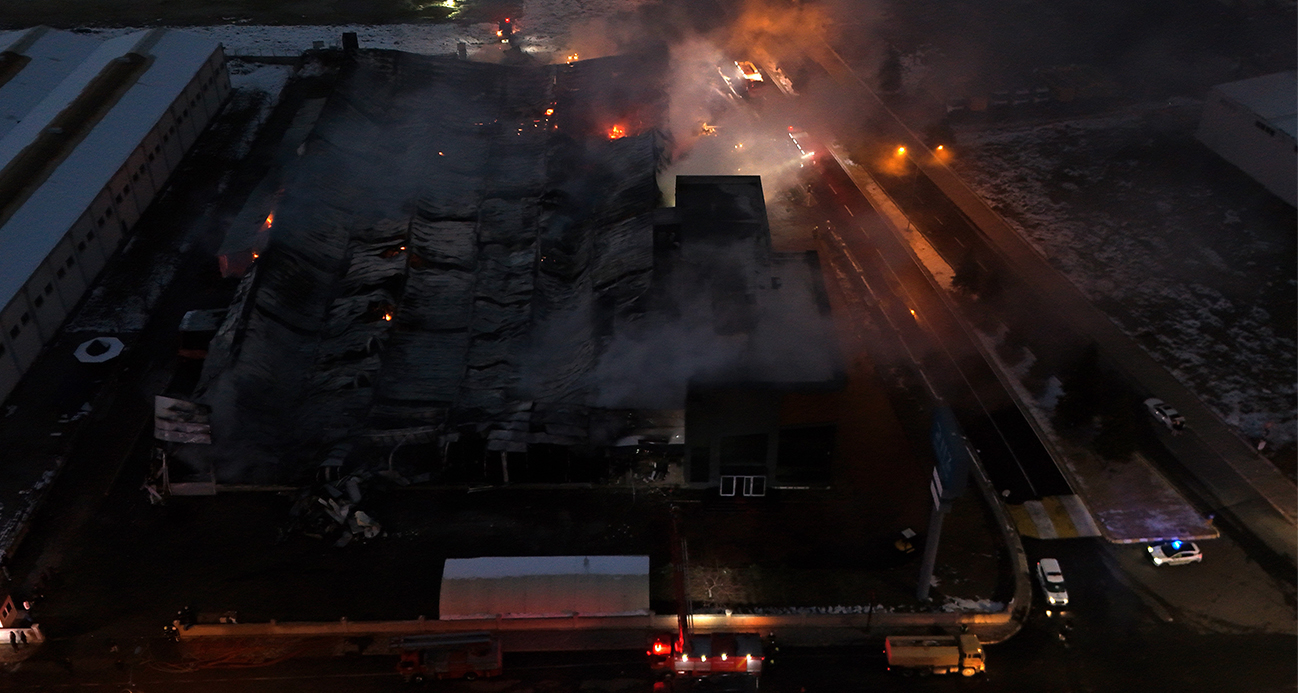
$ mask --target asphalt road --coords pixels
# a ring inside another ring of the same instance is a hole
[[[882,339],[899,341],[897,347],[872,354],[874,361],[915,370],[932,398],[951,404],[996,487],[1010,491],[1006,498],[1013,503],[1072,492],[1051,458],[971,339],[969,332],[953,314],[906,249],[848,177],[830,157],[825,155],[813,185],[817,219],[826,218],[828,228],[819,233],[829,259],[863,295],[862,307],[880,328]]]

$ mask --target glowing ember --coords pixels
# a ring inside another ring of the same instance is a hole
[[[944,146],[942,145],[938,145],[936,148],[936,150],[940,151],[944,150]]]
[[[549,108],[545,110],[545,115],[549,117],[550,116],[554,114],[555,110],[554,108]]]
[[[619,125],[613,125],[608,132],[609,139],[613,140],[624,137],[626,133],[623,127]]]
[[[266,218],[262,226],[262,229],[267,229],[271,228],[274,220],[274,212],[270,212]]]
[[[567,56],[566,59],[566,64],[571,64],[579,60],[579,54],[575,53]]]
[[[896,153],[898,156],[902,156],[906,154],[906,148],[901,146],[897,148]]]
[[[394,315],[390,312],[386,312],[382,318],[386,321],[391,321]]]

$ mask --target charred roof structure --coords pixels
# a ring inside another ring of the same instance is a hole
[[[758,195],[717,194],[704,203],[736,224],[749,223],[745,234],[728,227],[692,260],[696,221],[682,206],[664,213],[655,177],[661,154],[658,132],[664,116],[661,55],[616,57],[552,66],[506,66],[388,51],[361,51],[341,79],[287,178],[265,251],[243,280],[234,303],[211,345],[201,384],[201,400],[212,407],[213,445],[188,447],[181,457],[225,483],[301,482],[325,459],[419,447],[436,474],[451,459],[526,453],[539,459],[631,442],[682,443],[686,388],[693,379],[719,375],[753,378],[781,353],[759,343],[768,331],[783,332],[775,302],[755,302],[755,286],[776,287],[758,178],[713,181],[719,191],[736,184]],[[816,328],[793,363],[781,363],[782,377],[828,380],[836,376],[816,265],[800,258],[784,272],[803,297],[791,314]],[[698,291],[717,275],[716,290]]]

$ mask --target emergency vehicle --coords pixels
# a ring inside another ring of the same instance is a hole
[[[474,680],[481,677],[494,677],[502,674],[502,658],[500,644],[496,636],[488,632],[471,632],[467,633],[421,635],[397,637],[390,640],[390,648],[399,651],[400,658],[396,669],[409,683],[419,683],[429,679],[455,679]]]

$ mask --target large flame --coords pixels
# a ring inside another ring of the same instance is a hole
[[[625,136],[626,132],[623,126],[615,124],[608,130],[608,137],[612,140],[621,138]]]

